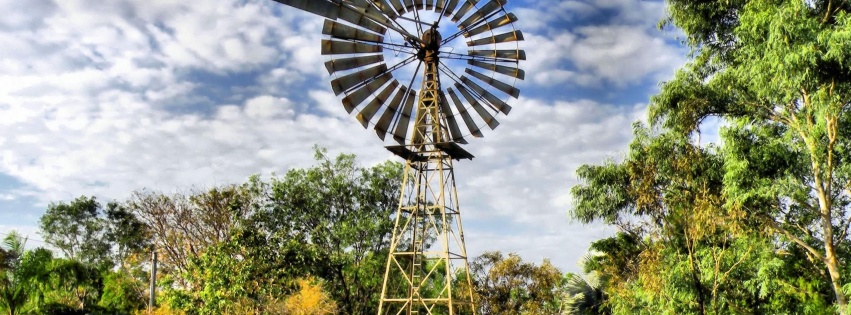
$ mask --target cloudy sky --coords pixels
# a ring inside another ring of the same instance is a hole
[[[49,202],[68,201],[80,195],[95,195],[101,200],[125,199],[133,189],[150,188],[165,191],[243,182],[250,174],[269,174],[312,165],[312,146],[326,147],[332,153],[355,153],[365,166],[397,158],[383,148],[383,143],[348,114],[331,91],[320,51],[322,19],[267,0],[212,0],[202,1],[146,0],[29,0],[0,2],[0,124],[0,234],[16,229],[38,240],[37,222]],[[505,8],[520,17],[515,27],[524,32],[528,61],[521,63],[528,76],[519,85],[522,97],[512,101],[511,115],[500,118],[501,126],[464,147],[477,158],[455,163],[468,249],[474,256],[488,249],[519,253],[525,259],[539,262],[545,256],[567,271],[576,270],[575,264],[590,242],[613,233],[609,227],[571,223],[566,214],[571,204],[569,189],[578,183],[574,173],[579,165],[621,158],[631,137],[631,123],[645,118],[647,98],[685,61],[686,49],[680,46],[675,33],[656,30],[656,23],[665,15],[663,2],[634,0],[512,0]]]

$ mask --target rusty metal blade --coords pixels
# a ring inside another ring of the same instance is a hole
[[[476,98],[472,96],[466,88],[459,83],[456,82],[455,85],[456,88],[462,95],[471,105],[490,128],[492,129],[496,128],[499,124],[490,112],[489,112],[478,102]]]
[[[502,8],[505,3],[507,3],[507,0],[491,0],[483,6],[471,14],[468,18],[458,24],[459,29],[463,29],[467,28],[476,23],[482,21],[492,13]]]
[[[399,16],[405,13],[405,7],[402,3],[401,0],[388,0],[393,7]]]
[[[395,128],[393,136],[395,141],[403,146],[405,143],[405,138],[412,115],[413,106],[416,101],[416,94],[414,90],[408,90],[408,97],[403,108],[397,118],[396,128]]]
[[[390,97],[392,93],[396,90],[399,85],[398,81],[394,80],[386,87],[374,98],[356,115],[356,119],[361,123],[364,128],[366,128],[373,117],[378,110]]]
[[[376,66],[340,77],[333,80],[331,82],[332,89],[337,96],[347,91],[353,87],[372,78],[382,74],[387,71],[387,65],[382,63]]]
[[[476,46],[493,44],[498,43],[504,43],[509,42],[520,41],[525,40],[521,31],[513,31],[506,33],[500,34],[489,37],[473,40],[467,42],[467,46]]]
[[[318,15],[331,19],[337,19],[339,15],[339,6],[333,3],[327,1],[305,0],[275,0],[276,2],[303,10],[304,11]]]
[[[382,34],[386,33],[386,28],[375,21],[376,20],[382,20],[375,17],[370,17],[361,12],[352,9],[341,5],[340,9],[339,18],[343,20],[351,23],[360,27],[371,31],[375,33]]]
[[[386,28],[393,28],[392,24],[386,19],[380,11],[367,3],[366,0],[355,0],[352,2],[350,1],[349,6],[341,6],[340,13],[340,18],[351,23],[370,30],[377,33],[382,34],[386,33]]]
[[[417,41],[420,39],[415,35],[411,34],[402,28],[398,27],[390,18],[389,20],[382,11],[370,5],[365,5],[364,7],[358,6],[352,3],[343,3],[341,11],[341,19],[344,13],[349,14],[360,15],[367,22],[372,22],[372,24],[379,25],[380,27],[392,29],[406,37]],[[354,24],[358,24],[358,26],[365,27],[370,25],[363,25],[359,22],[353,22]],[[387,29],[381,29],[378,33],[383,34]],[[366,0],[358,0],[362,2]]]
[[[323,26],[322,34],[331,36],[340,39],[351,39],[375,42],[383,42],[383,36],[362,30],[343,24],[327,19],[326,19]]]
[[[385,28],[387,23],[393,23],[390,21],[386,18],[394,19],[396,15],[394,11],[392,15],[387,15],[384,8],[382,8],[382,1],[370,0],[345,0],[353,3],[355,7],[359,9],[358,11],[363,11],[362,13],[371,18],[379,22],[379,24],[384,24]],[[383,5],[386,7],[386,4]]]
[[[493,71],[509,76],[517,78],[521,80],[525,80],[525,71],[521,69],[514,67],[505,66],[496,64],[473,60],[468,60],[468,64],[481,68]]]
[[[413,5],[416,10],[421,10],[423,9],[425,4],[424,1],[425,0],[414,0],[413,3],[414,1]]]
[[[468,78],[464,76],[461,76],[460,80],[468,88],[474,92],[478,95],[485,99],[485,101],[497,109],[501,112],[506,115],[509,113],[512,108],[506,103],[488,91],[484,89]]]
[[[478,2],[478,0],[464,0],[464,3],[451,19],[454,22],[458,22],[470,9],[475,7],[475,4],[479,3]]]
[[[506,59],[521,60],[526,60],[526,55],[524,50],[469,50],[467,55],[474,56],[489,57]]]
[[[459,3],[459,0],[447,0],[446,5],[446,9],[444,15],[444,16],[448,17],[451,16]]]
[[[348,113],[351,113],[353,109],[362,103],[382,86],[392,78],[391,73],[386,73],[358,88],[343,98],[342,102]]]
[[[322,0],[274,0],[285,5],[291,6],[304,11],[325,17],[332,20],[341,19],[374,32],[382,34],[386,31],[385,27],[371,20],[361,13],[335,2]]]
[[[509,25],[514,22],[518,20],[516,16],[512,12],[502,16],[494,19],[485,24],[476,27],[468,31],[464,35],[464,37],[469,37],[477,35],[485,32],[490,30],[494,30],[503,26]]]
[[[361,56],[356,57],[344,58],[336,59],[325,62],[325,66],[329,73],[332,74],[336,72],[349,70],[368,65],[384,61],[383,55],[379,54],[375,55]]]
[[[446,0],[436,0],[434,6],[435,4],[435,12],[440,13],[442,13],[446,5]]]
[[[443,90],[439,91],[440,102],[439,104],[442,112],[446,118],[447,124],[450,134],[452,141],[459,143],[465,144],[468,142],[463,139],[463,135],[462,135],[457,122],[449,104],[448,100]]]
[[[395,19],[398,15],[394,9],[385,1],[387,0],[371,0],[371,2],[383,12],[387,17],[391,19]]]
[[[374,128],[378,136],[381,140],[385,140],[385,135],[389,132],[390,124],[393,120],[393,118],[398,110],[401,103],[402,103],[404,95],[408,94],[408,90],[405,86],[401,86],[398,93],[397,92],[392,101],[388,104],[379,120],[376,124]]]
[[[356,42],[329,40],[322,40],[321,55],[344,54],[369,53],[375,53],[382,52],[383,48],[382,46]]]
[[[484,137],[479,127],[475,123],[471,116],[463,104],[455,93],[451,87],[447,89],[450,96],[459,114],[462,118],[471,134],[475,137],[479,138]]]
[[[425,3],[425,9],[428,10],[434,10],[435,8],[435,0],[426,0]]]
[[[515,98],[519,98],[519,89],[513,86],[480,73],[468,68],[464,71],[477,79]]]

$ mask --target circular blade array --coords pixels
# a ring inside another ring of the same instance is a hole
[[[411,133],[412,117],[417,117],[417,82],[421,75],[423,35],[429,29],[440,30],[443,34],[438,55],[441,86],[439,108],[443,118],[442,128],[451,141],[466,144],[465,136],[483,137],[481,129],[486,126],[493,130],[499,125],[496,115],[509,113],[511,109],[506,100],[518,97],[517,80],[523,80],[526,74],[518,67],[519,61],[526,59],[525,52],[519,49],[518,42],[523,40],[523,34],[512,25],[518,18],[504,9],[506,0],[277,0],[275,1],[326,17],[322,33],[330,37],[322,41],[321,53],[330,57],[324,67],[335,77],[330,82],[335,95],[343,95],[342,106],[366,128],[371,126],[383,141],[389,133],[397,143],[405,145]],[[439,28],[440,24],[448,21],[455,25]],[[462,131],[458,120],[462,121],[466,131]],[[467,53],[454,52],[465,48]]]

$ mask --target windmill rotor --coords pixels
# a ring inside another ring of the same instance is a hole
[[[443,119],[442,129],[448,142],[467,144],[466,136],[483,137],[483,128],[494,129],[499,125],[497,117],[510,113],[509,99],[519,97],[518,80],[525,79],[525,72],[517,65],[527,58],[518,43],[524,39],[523,33],[514,27],[517,17],[504,9],[505,0],[274,0],[278,2],[325,17],[322,33],[328,37],[321,42],[321,54],[327,56],[326,69],[332,77],[330,84],[335,95],[341,97],[344,109],[351,114],[366,128],[372,128],[381,140],[391,138],[401,145],[410,144],[415,126],[411,121],[417,117],[418,87],[422,79],[420,71],[426,58],[438,60],[441,85],[439,107]]]

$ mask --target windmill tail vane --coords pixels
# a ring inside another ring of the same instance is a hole
[[[387,149],[406,160],[402,189],[398,209],[393,217],[394,227],[380,295],[378,314],[477,314],[472,282],[464,239],[452,160],[472,159],[473,155],[459,146],[467,143],[466,136],[482,137],[484,126],[494,130],[499,124],[496,117],[507,114],[512,110],[507,100],[519,97],[518,80],[525,80],[525,72],[519,68],[519,62],[527,58],[517,43],[524,39],[522,32],[513,27],[518,17],[505,11],[506,0],[282,0],[274,1],[326,18],[321,32],[329,37],[321,41],[321,54],[330,57],[324,66],[333,77],[330,82],[332,91],[342,98],[343,108],[357,119],[365,129],[371,126],[380,140],[392,139],[399,145],[388,145]],[[466,44],[466,53],[456,52],[456,44]],[[457,28],[445,27],[453,22]]]

